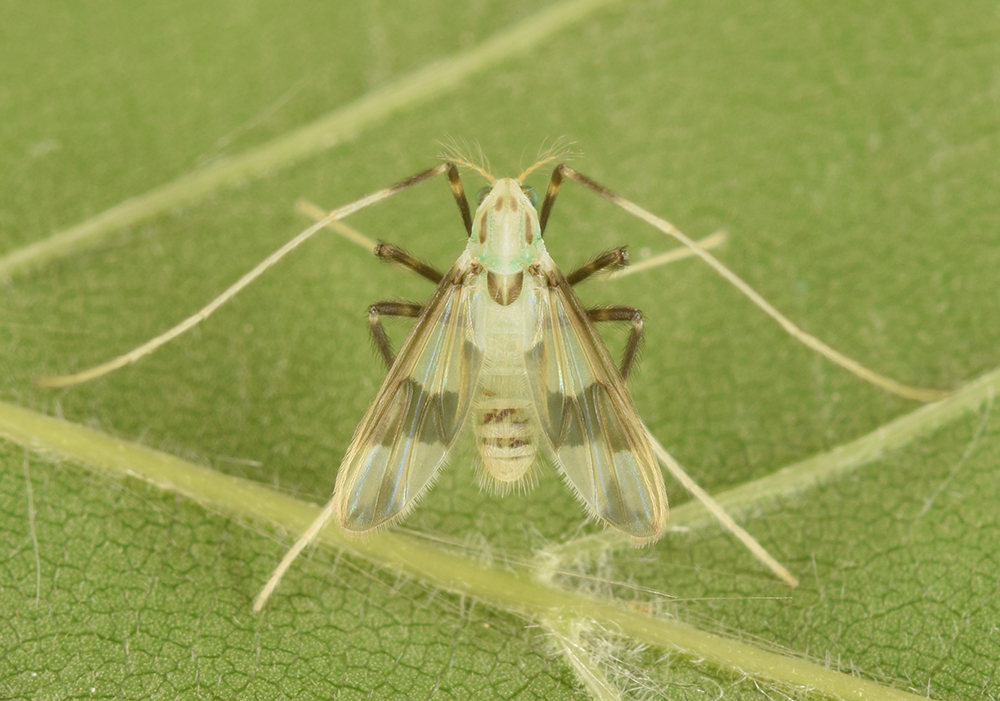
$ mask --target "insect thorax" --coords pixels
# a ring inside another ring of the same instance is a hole
[[[469,245],[469,251],[485,270],[491,299],[498,304],[506,306],[514,303],[520,295],[526,270],[545,250],[540,231],[537,213],[530,200],[516,180],[506,178],[498,180],[480,204],[475,214]]]

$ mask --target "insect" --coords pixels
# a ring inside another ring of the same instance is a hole
[[[371,329],[390,371],[356,433],[339,472],[334,497],[334,518],[345,531],[364,532],[396,521],[409,511],[468,430],[474,438],[480,483],[503,489],[525,482],[543,452],[591,513],[604,524],[643,544],[661,536],[668,507],[661,473],[625,384],[642,334],[641,312],[628,306],[584,310],[571,287],[598,271],[625,263],[624,249],[613,250],[566,277],[545,250],[540,221],[528,192],[517,179],[502,178],[484,192],[472,223],[467,248],[447,273],[427,275],[438,283],[435,292],[424,306],[385,302],[371,306]],[[594,321],[627,321],[632,327],[622,366],[617,369],[593,328]],[[377,316],[382,314],[418,317],[396,360]],[[383,248],[381,253],[419,271],[399,250]]]
[[[424,305],[389,300],[370,305],[369,322],[375,345],[388,367],[388,374],[356,430],[339,469],[332,499],[285,557],[253,606],[259,611],[289,565],[331,517],[349,534],[364,534],[394,524],[406,516],[465,439],[473,442],[480,485],[502,492],[529,483],[542,457],[555,467],[592,517],[638,546],[656,541],[663,532],[668,511],[660,460],[745,542],[753,539],[723,514],[652,438],[639,417],[626,386],[644,331],[641,311],[627,306],[584,308],[573,287],[598,274],[619,269],[628,262],[625,248],[612,249],[565,275],[545,250],[546,225],[564,179],[573,180],[680,241],[780,323],[794,338],[862,378],[900,396],[927,402],[945,393],[909,387],[875,373],[802,331],[708,252],[671,225],[562,163],[554,168],[540,209],[534,191],[523,182],[530,173],[560,156],[551,153],[516,178],[496,178],[484,168],[456,157],[333,211],[277,250],[202,310],[160,336],[107,363],[74,375],[40,379],[45,386],[67,386],[90,380],[134,362],[199,323],[309,237],[354,212],[442,174],[446,175],[469,239],[465,249],[448,271],[440,272],[393,244],[372,245],[376,257],[409,269],[437,285]],[[615,364],[596,331],[595,323],[628,322],[630,331],[621,363]],[[480,191],[474,211],[470,208],[456,162],[476,170],[490,183]],[[396,355],[381,320],[388,315],[416,320]]]

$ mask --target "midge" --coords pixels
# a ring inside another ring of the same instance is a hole
[[[467,246],[450,269],[442,273],[392,244],[369,245],[378,258],[401,265],[437,285],[426,304],[381,301],[370,306],[369,322],[374,342],[390,370],[357,429],[340,467],[332,499],[283,560],[253,606],[260,611],[288,566],[331,517],[349,534],[364,534],[397,522],[407,514],[466,437],[471,437],[480,484],[501,492],[529,483],[542,456],[557,469],[591,516],[637,545],[652,543],[662,535],[667,517],[667,498],[658,459],[766,563],[791,584],[796,581],[694,484],[643,426],[626,386],[643,334],[642,312],[626,305],[585,309],[572,288],[598,273],[619,269],[628,262],[624,247],[609,251],[565,275],[546,252],[543,235],[563,180],[573,180],[681,242],[764,310],[796,339],[865,380],[906,398],[928,402],[945,396],[944,392],[909,387],[873,372],[802,331],[700,245],[667,223],[562,163],[554,168],[540,210],[533,190],[523,183],[531,172],[565,154],[548,154],[517,178],[495,178],[485,169],[459,156],[331,212],[276,251],[206,307],[162,335],[109,362],[74,375],[39,379],[44,386],[67,386],[93,379],[135,361],[202,321],[262,273],[325,226],[338,226],[337,220],[445,173],[469,238]],[[627,322],[631,329],[620,364],[615,364],[593,325],[606,322]],[[479,194],[475,212],[470,209],[456,163],[474,169],[490,182]],[[381,322],[383,315],[416,319],[396,355]]]

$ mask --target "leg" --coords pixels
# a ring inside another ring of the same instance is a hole
[[[389,338],[380,320],[380,316],[385,316],[414,318],[420,315],[423,306],[415,303],[388,300],[375,303],[369,307],[369,324],[372,337],[376,347],[382,355],[387,367],[391,367],[395,359],[395,355]]]
[[[645,210],[634,203],[619,196],[593,180],[564,165],[558,165],[553,173],[541,217],[547,217],[564,175],[683,244],[747,297],[759,308],[774,319],[787,333],[807,347],[860,378],[886,391],[911,400],[928,402],[937,401],[949,396],[950,392],[908,386],[875,372],[853,359],[837,351],[810,334],[806,333],[778,310],[724,264],[667,221]]]
[[[329,212],[324,218],[300,233],[266,258],[203,308],[174,327],[125,354],[99,365],[71,375],[37,378],[37,385],[48,387],[65,387],[83,383],[97,378],[135,362],[202,322],[283,258],[329,224],[391,197],[397,193],[447,172],[450,180],[457,175],[457,168],[452,163],[443,163]],[[464,217],[469,207],[463,193],[459,199],[461,188],[457,190],[453,184],[452,188]]]
[[[444,274],[428,264],[423,262],[397,246],[393,244],[383,242],[376,245],[374,253],[380,260],[398,264],[407,269],[418,274],[436,284],[443,280]]]
[[[370,239],[342,223],[337,218],[331,219],[328,212],[314,204],[305,200],[301,200],[296,203],[296,208],[302,213],[318,222],[322,221],[330,228],[336,231],[349,240],[375,252],[376,244]],[[452,193],[456,201],[468,235],[471,235],[472,227],[471,212],[457,167],[454,163],[448,162],[435,168],[435,175],[443,171],[447,173]],[[404,181],[398,185],[406,185],[410,181]]]
[[[471,212],[457,167],[454,163],[448,162],[440,166],[447,174],[452,193],[456,201],[468,235],[471,235],[472,225]],[[335,219],[327,222],[327,226],[354,242],[373,251],[375,244],[371,240]],[[296,206],[299,211],[318,222],[327,219],[327,212],[316,205],[301,199]]]
[[[451,162],[446,162],[447,174],[452,192],[458,206],[468,235],[471,236],[472,230],[472,217],[468,202],[464,192],[464,188],[456,165]]]
[[[565,165],[559,165],[553,170],[543,203],[539,215],[539,223],[541,234],[544,235],[548,220],[555,200],[561,187]]]
[[[698,255],[693,251],[685,247],[679,247],[652,256],[640,262],[631,264],[627,267],[603,271],[596,276],[601,281],[614,280],[665,265]],[[727,233],[721,230],[696,242],[700,248],[708,250],[714,249],[726,241]]]
[[[587,279],[598,272],[624,267],[628,264],[628,255],[625,247],[620,247],[603,253],[586,264],[568,274],[566,277],[570,285],[574,286]]]
[[[620,375],[627,380],[635,362],[641,344],[643,333],[643,321],[642,312],[638,309],[626,306],[616,306],[612,307],[602,307],[587,310],[587,315],[592,322],[630,322],[632,327],[627,341],[620,368]]]
[[[689,493],[699,500],[721,525],[743,543],[753,555],[779,577],[792,587],[797,587],[800,582],[783,566],[751,535],[734,521],[719,503],[693,480],[682,467],[665,449],[645,425],[644,427],[646,434],[658,459]]]
[[[622,264],[609,263],[605,268],[599,267],[587,270],[584,269],[596,264],[602,259],[596,259],[587,265],[567,277],[573,285],[600,271],[602,280],[607,280],[630,275],[645,269],[667,264],[680,259],[697,255],[695,251],[684,248],[659,254],[634,266],[625,268],[627,257]],[[539,221],[543,235],[556,198],[561,188],[564,170],[570,170],[561,165],[553,171],[540,212]],[[726,234],[723,230],[697,242],[698,247],[708,250],[718,246],[726,240]],[[610,191],[601,188],[601,195],[611,195]],[[572,277],[578,274],[584,274],[578,281]]]
[[[373,254],[378,243],[338,219],[326,223],[326,227],[336,232],[349,241],[358,245]],[[296,210],[310,218],[315,222],[323,221],[327,217],[328,211],[307,200],[301,199],[296,202]]]
[[[436,284],[442,279],[443,274],[431,266],[421,261],[397,246],[384,242],[378,243],[340,221],[335,220],[329,222],[327,226],[338,233],[346,239],[366,249],[380,259],[387,262],[396,263],[428,279]],[[302,213],[318,222],[324,219],[327,215],[327,211],[308,201],[301,200],[296,203],[296,208]]]

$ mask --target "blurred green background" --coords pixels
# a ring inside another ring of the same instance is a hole
[[[418,96],[353,123],[336,144],[266,174],[198,193],[3,282],[0,310],[0,390],[3,400],[98,428],[319,503],[329,498],[339,460],[383,373],[367,338],[366,304],[387,297],[423,300],[430,285],[384,266],[332,234],[318,236],[200,328],[137,365],[89,386],[54,393],[31,385],[34,375],[78,370],[129,349],[192,313],[308,223],[292,207],[301,196],[332,208],[433,164],[442,140],[453,137],[480,144],[498,174],[518,173],[545,141],[564,136],[575,142],[577,168],[698,237],[725,228],[730,238],[717,254],[793,320],[850,356],[906,383],[951,389],[1000,365],[1000,11],[995,3],[622,2],[282,3],[7,3],[0,44],[0,259],[182,176],[217,168],[328,114],[412,84],[436,61],[461,66],[499,34],[515,42],[554,6],[573,20],[523,49],[498,56],[428,99]],[[263,618],[251,616],[249,602],[290,540],[143,486],[26,456],[22,447],[1,445],[0,530],[8,555],[0,572],[0,697],[585,698],[569,666],[522,620],[385,574],[370,565],[322,551],[297,563]],[[804,580],[794,593],[772,582],[730,539],[714,530],[670,537],[648,551],[619,552],[601,572],[688,599],[673,611],[683,620],[933,698],[980,699],[996,693],[1000,433],[989,406],[905,450],[766,512],[745,525]],[[691,261],[580,291],[585,302],[633,304],[647,313],[645,354],[632,388],[638,408],[653,432],[709,491],[719,492],[870,432],[917,407],[863,384],[802,348],[704,266]],[[468,467],[453,464],[405,525],[478,542],[514,555],[597,530],[554,474],[544,473],[534,492],[502,498],[479,493]],[[445,267],[462,251],[464,233],[444,182],[435,182],[352,218],[350,224]],[[546,232],[549,251],[567,269],[614,245],[629,244],[634,258],[672,246],[660,233],[567,185]],[[670,698],[703,698],[719,686],[731,698],[763,698],[766,692],[732,674],[653,651],[625,651],[626,667]],[[37,556],[28,516],[27,476],[31,478]],[[688,498],[671,484],[672,504]]]

